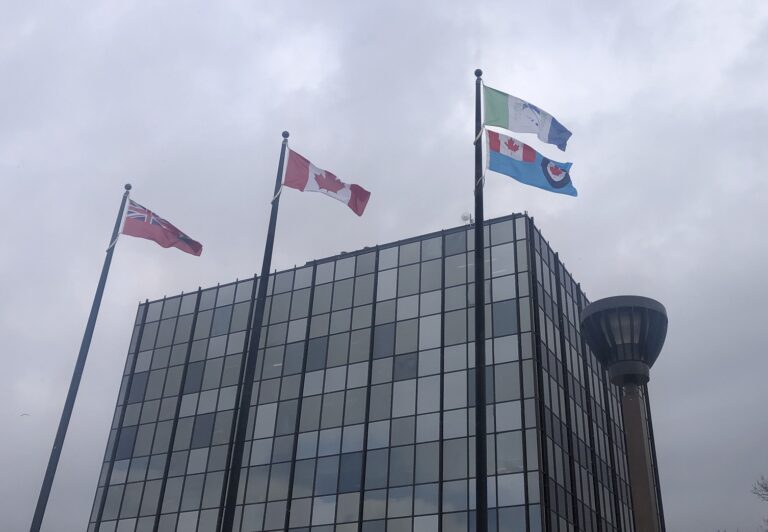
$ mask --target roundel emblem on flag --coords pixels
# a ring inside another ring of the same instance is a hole
[[[563,188],[571,183],[569,172],[545,157],[542,157],[542,170],[549,184],[554,188]]]

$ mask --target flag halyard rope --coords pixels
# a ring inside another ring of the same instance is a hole
[[[281,193],[283,189],[283,186],[282,183],[278,191],[273,198],[270,203],[272,204],[273,203],[277,200]]]

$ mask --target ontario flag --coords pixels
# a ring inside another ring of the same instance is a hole
[[[201,255],[202,245],[189,237],[169,222],[136,202],[130,199],[123,225],[122,233],[131,236],[153,240],[164,248],[175,247],[187,253],[197,256]]]
[[[302,191],[320,192],[340,201],[348,206],[357,216],[362,216],[370,197],[370,192],[356,184],[347,184],[338,179],[333,173],[318,168],[303,156],[289,149],[287,165],[283,185]]]

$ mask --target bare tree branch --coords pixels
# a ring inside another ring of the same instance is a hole
[[[763,501],[768,502],[768,481],[765,477],[761,476],[759,480],[753,485],[752,492],[754,494]]]

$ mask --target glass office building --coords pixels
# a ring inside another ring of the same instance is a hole
[[[315,261],[270,276],[238,494],[235,531],[460,532],[474,529],[474,433],[473,227],[464,226]],[[528,216],[513,215],[486,221],[486,304],[489,522],[498,531],[634,531],[618,393],[579,335],[578,314],[588,300]],[[232,455],[236,399],[254,303],[255,278],[140,304],[88,529],[110,532],[215,532],[222,520],[228,464]]]

